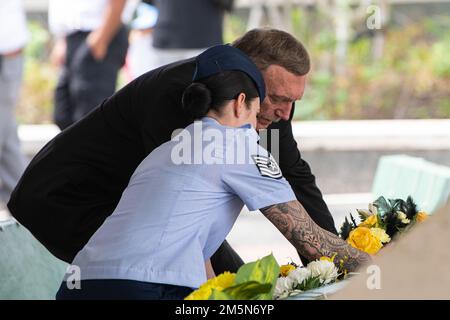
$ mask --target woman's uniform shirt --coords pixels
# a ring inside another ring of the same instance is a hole
[[[204,263],[218,248],[233,226],[244,204],[252,211],[275,204],[297,199],[275,161],[266,150],[258,145],[258,136],[255,130],[248,125],[240,128],[225,127],[212,118],[204,117],[202,121],[190,125],[170,141],[155,149],[136,169],[115,210],[77,255],[72,264],[80,267],[81,279],[126,279],[156,283],[161,283],[198,288],[206,279]]]

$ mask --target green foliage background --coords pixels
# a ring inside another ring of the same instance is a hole
[[[389,25],[384,28],[385,45],[383,54],[379,60],[372,57],[372,38],[363,25],[349,44],[347,59],[347,71],[345,76],[337,76],[334,69],[336,64],[334,53],[336,43],[333,29],[326,17],[319,12],[295,8],[291,13],[293,32],[306,46],[312,59],[312,70],[309,75],[307,87],[302,101],[297,103],[295,118],[305,120],[350,119],[441,118],[450,118],[450,27],[450,17],[445,13],[413,20],[403,25]],[[24,83],[18,111],[18,118],[20,123],[51,123],[53,103],[53,92],[57,78],[57,69],[49,64],[48,60],[51,44],[51,38],[47,30],[36,22],[30,22],[31,40],[26,49],[26,61]],[[224,37],[225,42],[231,42],[245,32],[247,16],[238,11],[226,17]]]

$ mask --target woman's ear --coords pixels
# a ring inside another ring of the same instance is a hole
[[[240,93],[235,100],[234,105],[234,111],[235,117],[239,118],[243,112],[246,108],[246,103],[245,105],[246,100],[246,96],[245,93]]]

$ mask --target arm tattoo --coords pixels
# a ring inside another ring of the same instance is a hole
[[[355,271],[358,267],[371,261],[371,257],[367,254],[350,246],[347,242],[335,235],[319,227],[310,217],[302,205],[296,200],[279,204],[263,208],[260,210],[281,232],[299,252],[311,261],[318,259],[323,256],[331,257],[336,254],[334,261],[337,266],[343,261],[343,267],[350,272]]]

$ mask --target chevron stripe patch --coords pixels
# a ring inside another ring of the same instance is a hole
[[[270,157],[258,155],[253,155],[251,156],[255,163],[259,171],[262,176],[268,177],[276,179],[280,179],[282,178],[282,174],[280,169],[274,158],[273,158],[271,154]]]

